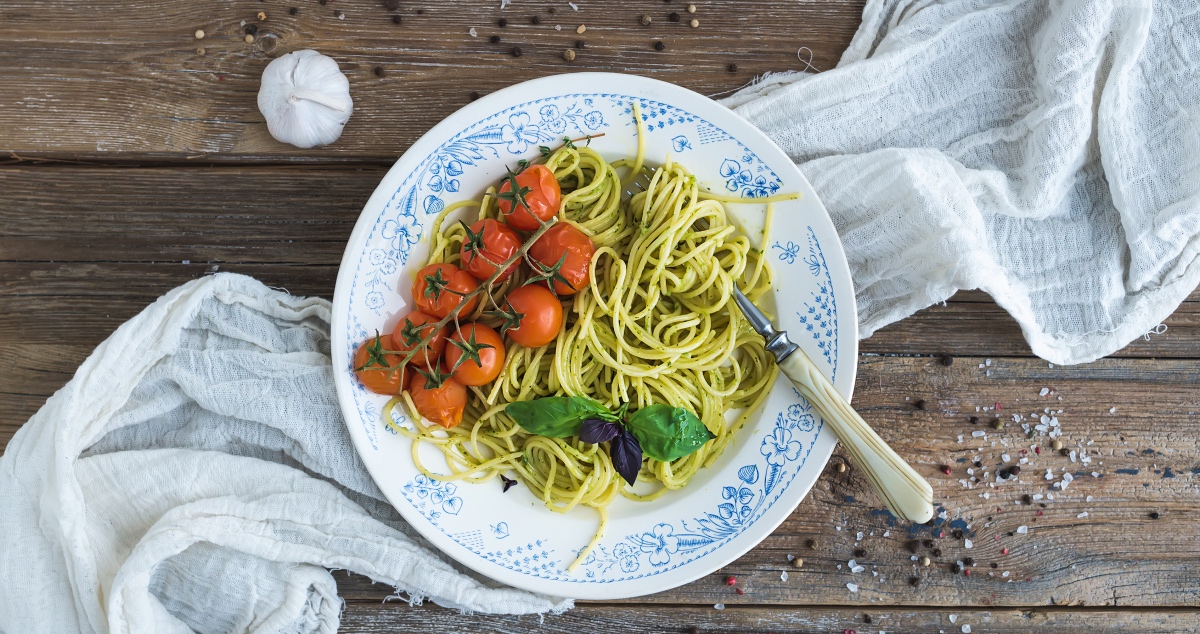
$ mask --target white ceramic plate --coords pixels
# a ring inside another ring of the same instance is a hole
[[[631,75],[584,73],[547,77],[512,86],[466,106],[430,130],[401,157],[370,198],[349,241],[338,275],[331,328],[337,392],[353,442],[378,486],[410,524],[451,557],[499,582],[545,594],[586,599],[614,599],[654,593],[683,584],[724,566],[760,542],[792,512],[818,478],[834,446],[834,436],[782,376],[763,407],[714,466],[703,470],[686,488],[646,504],[621,499],[610,508],[610,522],[603,540],[577,572],[565,570],[597,530],[598,515],[586,507],[565,515],[549,511],[522,485],[502,494],[500,484],[442,483],[426,479],[413,467],[409,441],[386,428],[380,416],[386,398],[365,391],[351,373],[355,346],[377,330],[388,332],[409,304],[413,274],[426,259],[432,222],[447,203],[477,196],[519,159],[537,157],[539,145],[559,145],[563,136],[600,135],[590,145],[611,160],[635,155],[637,139],[631,106],[636,99],[645,121],[647,162],[660,164],[668,154],[696,174],[704,186],[729,195],[762,196],[777,192],[801,192],[800,200],[777,204],[766,250],[776,273],[774,304],[777,321],[833,381],[840,392],[849,398],[854,381],[857,345],[854,293],[840,241],[822,204],[796,167],[775,144],[737,115],[700,94],[664,82]],[[760,239],[764,205],[729,205],[753,241]],[[425,464],[445,464],[434,449]]]

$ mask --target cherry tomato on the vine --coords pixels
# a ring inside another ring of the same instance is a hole
[[[523,241],[515,231],[503,223],[490,218],[478,221],[469,227],[466,237],[460,251],[462,268],[480,280],[486,279],[494,273],[500,264],[517,254]],[[497,281],[502,281],[510,276],[519,265],[519,261],[515,261],[497,277]]]
[[[475,290],[479,285],[479,280],[467,272],[452,264],[442,263],[428,265],[418,271],[412,289],[414,301],[420,310],[439,319],[448,315],[457,307],[463,296]],[[459,312],[460,317],[466,317],[474,310],[478,302],[478,296],[473,296]]]
[[[402,362],[402,356],[393,354],[385,354],[384,350],[392,350],[393,341],[390,335],[383,334],[368,339],[360,344],[356,352],[354,363],[354,371],[356,376],[367,389],[376,393],[395,396],[399,394],[405,383],[406,367],[392,372],[393,368]]]
[[[528,348],[534,348],[544,346],[555,340],[561,330],[563,321],[563,308],[561,302],[545,287],[534,285],[526,285],[510,291],[506,296],[501,314],[505,319],[505,326],[501,331],[515,342]]]
[[[535,165],[525,169],[515,176],[517,190],[513,191],[513,176],[508,176],[500,185],[498,206],[502,217],[512,228],[524,231],[534,231],[544,222],[549,220],[557,215],[561,201],[561,189],[551,170],[543,165]]]
[[[589,266],[591,259],[595,252],[595,245],[581,230],[565,222],[560,222],[549,229],[531,246],[528,255],[540,265],[533,267],[534,279],[553,280],[553,289],[558,296],[575,294],[588,285],[590,277]]]
[[[419,414],[429,420],[446,428],[452,428],[461,423],[468,395],[466,388],[463,384],[434,368],[432,373],[415,372],[409,382],[408,387],[411,398]]]
[[[428,314],[418,311],[413,311],[404,316],[396,325],[393,331],[392,336],[397,351],[406,354],[414,349],[427,337],[432,335],[432,339],[425,345],[424,350],[416,353],[409,362],[414,365],[423,366],[436,364],[445,349],[449,327],[445,326],[435,331],[435,327],[439,319]]]
[[[451,373],[456,380],[468,386],[480,386],[488,384],[497,377],[503,368],[505,359],[505,350],[503,340],[495,330],[483,324],[469,323],[450,336],[444,358],[445,371]]]

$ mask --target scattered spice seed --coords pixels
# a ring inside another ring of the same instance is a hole
[[[817,547],[817,541],[814,539],[808,539],[806,543],[806,546],[811,549],[816,549]]]
[[[522,55],[522,51],[520,47],[518,46],[514,46],[511,50],[511,55],[514,57],[519,57]]]
[[[1064,448],[1060,449],[1059,451],[1060,455],[1065,456],[1069,456],[1071,452],[1070,451],[1070,450],[1064,447]]]
[[[795,568],[802,568],[804,561],[802,558],[796,558],[792,560],[792,566]]]
[[[569,62],[574,61],[576,55],[573,49],[566,49],[563,53],[564,60]]]
[[[948,367],[952,366],[954,362],[954,357],[948,354],[943,354],[941,360],[942,365]]]
[[[1152,519],[1156,519],[1154,520],[1160,519],[1161,515],[1159,512],[1155,511],[1150,513],[1149,516]]]
[[[323,6],[327,4],[327,0],[318,0],[318,3]]]
[[[1063,444],[1060,440],[1056,439],[1051,442],[1051,449],[1058,451],[1063,448]]]
[[[400,7],[400,0],[384,0],[384,5],[387,10],[392,11],[397,11]]]
[[[929,539],[925,539],[922,543],[924,547],[929,548],[933,548],[934,544],[933,540]]]
[[[554,7],[549,7],[548,9],[548,13],[549,13],[552,15],[556,13],[556,11]]]
[[[500,18],[497,23],[499,27],[503,28],[507,26],[508,22],[506,18]]]
[[[267,15],[265,12],[259,11],[256,16],[259,21],[264,21],[267,19]]]
[[[687,12],[690,13],[694,13],[696,12],[696,8],[695,4],[689,4],[687,7]]]
[[[872,617],[868,614],[864,614],[863,617],[863,622],[866,624],[872,624],[873,622]]]
[[[865,557],[867,553],[864,549],[858,548],[853,551],[853,554],[856,559]]]
[[[963,560],[964,566],[970,567],[974,567],[975,563],[972,557],[968,557]]]
[[[289,10],[289,15],[296,15],[298,12],[298,8],[296,7],[291,7]]]
[[[1002,555],[1008,555],[1009,553],[1009,549],[1007,548],[1003,548],[1001,552]]]
[[[918,399],[914,404],[917,410],[927,410],[927,404],[924,399]]]
[[[418,15],[422,15],[425,13],[424,9],[418,9],[417,12]]]
[[[334,16],[338,18],[340,20],[344,20],[346,15],[342,12],[335,10],[334,12]]]
[[[993,428],[999,430],[1005,428],[1005,421],[999,418],[995,418],[992,422],[991,425]]]
[[[839,462],[836,467],[836,469],[839,473],[843,473],[847,471],[848,468],[845,462]]]
[[[252,35],[256,35],[258,31],[258,26],[254,24],[247,24],[244,29],[245,34]]]
[[[696,19],[692,19],[688,25],[692,28],[698,28],[699,26],[699,21]]]
[[[681,18],[678,12],[673,12],[669,14],[668,19],[672,22],[679,22]]]
[[[736,585],[737,581],[735,576],[730,575],[725,578],[725,584],[731,586]]]
[[[539,16],[535,15],[530,18],[531,24],[536,25],[540,24],[541,20]]]
[[[196,49],[196,53],[199,55],[204,55],[206,51],[205,48],[201,47]]]
[[[911,540],[906,543],[906,548],[910,553],[915,554],[919,551],[921,545],[920,541],[916,540]]]
[[[1018,465],[1013,465],[1007,469],[1009,476],[1015,476],[1019,475],[1021,471],[1021,467]]]
[[[990,567],[994,569],[998,568],[998,563],[994,562],[993,561],[990,565]]]
[[[194,34],[195,39],[203,39],[205,36],[205,32],[202,30],[196,30]]]
[[[493,44],[497,44],[501,42],[501,37],[497,35],[493,35],[489,37],[489,42]]]
[[[586,42],[582,40],[577,40],[575,43],[575,48],[578,49],[584,49],[586,46]]]
[[[979,420],[979,418],[975,416],[970,416],[968,420],[972,424],[978,424]]]
[[[910,577],[909,581],[909,585],[915,588],[920,586],[920,581],[919,577],[915,577]]]
[[[647,14],[643,14],[640,18],[640,24],[645,25],[649,25],[653,22],[651,16]]]
[[[255,39],[253,35],[248,34],[244,36],[244,41],[247,43],[253,43]]]
[[[402,17],[399,15],[394,15],[392,19],[393,23],[398,25],[402,23]]]
[[[739,595],[744,595],[744,592],[742,588],[735,588],[735,592]]]
[[[654,49],[658,51],[662,51],[666,48],[664,42],[660,41],[656,41],[654,45]]]
[[[941,549],[940,548],[936,548],[932,551],[932,555],[935,557],[940,558],[943,554]]]
[[[384,75],[384,71],[383,67],[379,66],[376,66],[373,70],[374,74],[379,77],[381,77]]]
[[[1025,493],[1022,497],[1022,502],[1025,504],[1032,504],[1032,499],[1031,495]]]
[[[951,475],[952,473],[952,469],[948,466],[943,466],[942,465],[941,470],[945,475]]]
[[[962,540],[964,536],[963,530],[959,529],[953,529],[952,534],[952,538]]]
[[[738,69],[738,67],[736,63],[731,63],[727,65],[727,71],[731,73],[736,73]]]
[[[576,32],[578,34],[582,34],[586,32],[586,27],[583,23],[577,27]]]
[[[982,462],[977,460],[973,462],[974,467],[978,468],[982,468]]]
[[[920,561],[921,565],[927,567],[931,565],[932,561],[929,556],[921,556]]]

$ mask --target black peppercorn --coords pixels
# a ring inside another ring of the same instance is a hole
[[[906,543],[906,547],[909,552],[915,554],[919,551],[921,544],[918,540],[912,540]]]
[[[926,410],[927,404],[924,399],[920,399],[915,402],[916,409],[921,410]]]
[[[296,15],[298,12],[298,8],[294,7],[293,7],[289,9],[289,14],[292,15]]]
[[[1018,475],[1021,471],[1021,467],[1017,465],[1013,465],[1007,469],[1010,476],[1014,476]]]
[[[256,35],[258,32],[258,26],[254,24],[247,24],[244,29],[245,34],[250,35]]]
[[[806,546],[811,549],[816,549],[817,547],[817,541],[814,539],[808,539],[806,543]]]
[[[1155,511],[1156,512],[1151,512],[1149,515],[1151,519],[1160,519],[1161,515],[1159,512]]]
[[[327,0],[318,0],[318,3],[321,5],[325,5],[327,4]]]
[[[933,548],[934,544],[933,540],[929,539],[925,539],[922,543],[924,547],[929,548]]]
[[[994,562],[993,561],[990,565],[990,567],[994,569],[997,568],[998,568],[998,564]]]
[[[583,40],[577,40],[575,43],[575,48],[578,49],[584,49],[586,46],[586,42]]]
[[[863,548],[858,548],[853,551],[853,555],[857,558],[864,557],[866,556],[866,552]]]
[[[943,354],[941,360],[942,365],[948,367],[953,365],[954,359],[951,355],[947,354]]]
[[[664,42],[660,41],[656,41],[654,45],[655,50],[660,51],[664,50],[665,46]]]
[[[960,529],[953,529],[951,534],[954,539],[963,539],[964,535],[963,531]]]
[[[910,577],[909,581],[909,585],[915,588],[920,586],[920,580],[919,578],[914,576],[915,577]]]
[[[508,23],[506,18],[500,18],[497,23],[499,27],[506,27]]]
[[[374,74],[377,76],[382,77],[384,74],[384,69],[380,66],[378,66],[373,69]]]
[[[394,15],[392,18],[393,23],[398,25],[402,23],[402,19],[400,15]]]
[[[520,47],[516,46],[511,49],[511,53],[513,57],[519,57],[522,55],[522,51]]]
[[[968,557],[963,560],[963,562],[964,566],[971,567],[975,565],[975,563],[972,557]]]
[[[864,614],[863,617],[863,622],[866,624],[871,624],[874,622],[869,614]]]
[[[1024,494],[1022,497],[1022,502],[1027,505],[1032,504],[1032,497],[1028,494]]]
[[[689,628],[688,633],[689,634],[700,634],[700,631],[698,627],[693,626]]]
[[[535,15],[530,18],[530,20],[532,24],[536,25],[540,24],[541,21],[539,16]]]
[[[939,548],[935,548],[932,552],[933,557],[938,557],[940,558],[943,554],[941,549]]]
[[[680,17],[679,13],[675,12],[671,12],[668,17],[671,22],[679,22],[681,18]]]
[[[731,73],[736,73],[738,69],[738,67],[736,63],[731,63],[727,65],[727,71]]]
[[[501,40],[500,36],[496,35],[492,35],[489,39],[490,43],[495,44],[497,44],[501,42]]]
[[[384,5],[387,10],[392,11],[397,11],[400,7],[400,0],[384,0]]]
[[[979,420],[979,418],[975,416],[971,416],[970,418],[969,416],[969,422],[972,424],[978,424]]]

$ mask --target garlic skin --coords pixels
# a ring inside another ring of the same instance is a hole
[[[302,148],[326,145],[338,139],[353,110],[353,102],[350,96],[349,81],[339,68],[336,61],[313,50],[300,50],[276,58],[264,69],[257,101],[271,134],[276,140]]]

